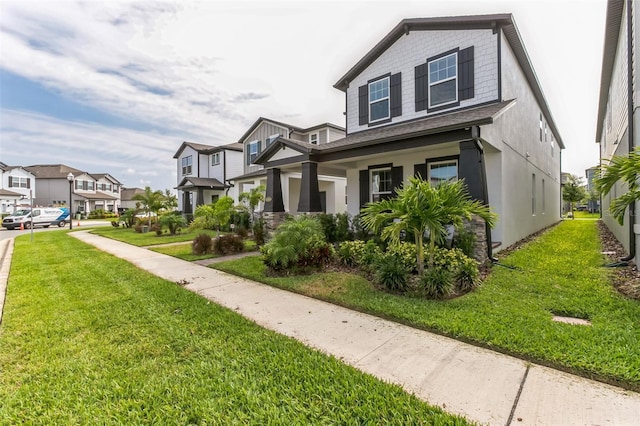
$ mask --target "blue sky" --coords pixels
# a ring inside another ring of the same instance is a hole
[[[478,1],[323,1],[191,2],[63,1],[1,0],[0,5],[0,161],[11,165],[54,164],[61,163],[93,173],[109,173],[129,187],[175,188],[176,164],[173,155],[184,139],[217,146],[235,142],[260,115],[303,127],[325,122],[344,125],[344,94],[331,86],[403,18],[512,12],[567,149],[563,153],[563,171],[580,175],[599,160],[595,134],[606,0],[553,0],[506,2]]]

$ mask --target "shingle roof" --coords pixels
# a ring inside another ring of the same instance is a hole
[[[225,145],[218,146],[208,145],[192,142],[184,141],[174,155],[173,158],[177,159],[180,155],[184,148],[188,146],[190,147],[199,153],[206,154],[211,154],[217,151],[224,150],[242,151],[244,146],[240,143],[233,143]]]
[[[51,165],[35,165],[24,167],[24,169],[30,172],[38,179],[57,179],[66,178],[69,172],[73,173],[76,176],[83,174],[89,174],[81,170],[77,169],[61,164],[55,164]]]
[[[123,201],[131,201],[133,196],[137,194],[143,194],[145,193],[144,189],[138,188],[123,188],[120,194],[122,202]]]
[[[217,179],[211,178],[189,177],[184,177],[180,183],[177,187],[177,189],[190,188],[200,187],[216,189],[223,189],[229,187],[229,185],[225,185]]]
[[[388,49],[401,37],[411,31],[440,30],[467,29],[493,29],[500,28],[503,32],[512,49],[515,56],[547,121],[548,125],[557,137],[557,144],[564,149],[564,144],[554,121],[545,97],[521,38],[512,15],[508,14],[493,14],[486,15],[428,18],[418,18],[404,19],[394,28],[344,75],[335,83],[334,87],[345,92],[350,82],[362,72]]]
[[[0,189],[0,197],[23,198],[23,194],[4,189]]]
[[[246,179],[254,177],[265,176],[266,176],[266,170],[262,169],[256,171],[248,173],[229,179],[233,181],[238,180]]]
[[[324,127],[330,127],[339,131],[343,132],[346,130],[342,127],[331,123],[324,123],[318,124],[308,128],[303,128],[289,124],[263,117],[259,117],[245,133],[241,137],[238,142],[241,146],[245,139],[263,122],[267,122],[275,124],[275,125],[299,132],[300,133],[307,133],[314,130]],[[290,135],[282,135],[287,137]]]

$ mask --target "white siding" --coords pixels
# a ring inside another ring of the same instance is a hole
[[[230,150],[225,150],[226,164],[226,179],[231,179],[235,177],[239,176],[243,174],[244,167],[243,160],[243,152],[232,151]]]
[[[359,126],[358,88],[374,78],[389,73],[394,74],[402,72],[402,116],[392,118],[394,123],[424,117],[428,115],[426,110],[415,112],[415,67],[426,62],[430,58],[456,48],[463,49],[474,45],[474,66],[475,74],[474,87],[475,97],[461,102],[458,108],[486,102],[498,99],[498,52],[497,35],[490,30],[453,30],[451,31],[415,31],[403,36],[377,59],[363,72],[350,82],[347,91],[347,132],[351,133],[368,129],[367,125]]]

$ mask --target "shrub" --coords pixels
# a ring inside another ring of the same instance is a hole
[[[476,235],[472,231],[468,229],[463,226],[461,226],[456,229],[456,235],[453,242],[453,247],[461,249],[466,256],[473,257],[475,247],[476,239]]]
[[[352,220],[352,225],[353,235],[356,240],[368,240],[371,236],[368,230],[364,226],[361,221],[361,215],[355,215]]]
[[[468,291],[478,286],[479,282],[479,274],[477,261],[467,256],[458,248],[454,249],[436,248],[434,255],[434,268],[446,270],[450,273],[458,289],[464,292]]]
[[[336,243],[336,235],[337,229],[335,219],[333,215],[324,213],[323,214],[319,214],[315,216],[319,222],[322,228],[327,242],[332,243]]]
[[[452,294],[454,289],[453,278],[453,274],[448,269],[439,267],[433,267],[425,270],[420,280],[421,289],[428,297],[436,299],[441,299]]]
[[[465,293],[472,290],[478,286],[480,282],[480,275],[477,262],[473,259],[468,257],[461,262],[461,263],[457,274],[455,278],[456,286],[460,291]]]
[[[253,239],[258,247],[263,246],[265,243],[267,235],[266,223],[264,219],[260,218],[255,220],[252,226]]]
[[[338,251],[338,257],[343,264],[350,266],[355,266],[364,267],[371,266],[379,258],[382,253],[380,247],[371,240],[366,242],[359,240],[353,241],[346,241],[340,244]]]
[[[124,222],[126,227],[129,228],[135,226],[136,222],[136,217],[137,211],[134,209],[128,209],[122,213],[120,217]]]
[[[402,242],[398,244],[390,244],[387,248],[385,253],[394,256],[398,262],[401,262],[404,268],[411,272],[417,271],[417,252],[416,245],[412,243],[406,242]]]
[[[158,223],[153,223],[149,229],[151,232],[155,232],[157,236],[161,236],[162,234],[162,226]]]
[[[336,231],[335,238],[335,242],[339,242],[346,241],[353,239],[353,233],[350,228],[350,222],[348,213],[339,213],[335,215]]]
[[[321,267],[332,257],[333,253],[331,245],[327,243],[320,223],[312,217],[306,216],[300,216],[294,219],[283,222],[276,230],[272,239],[262,247],[263,260],[266,265],[273,270],[280,270],[299,267]]]
[[[406,291],[408,287],[408,276],[410,271],[404,264],[401,258],[394,254],[386,253],[387,254],[381,255],[375,263],[376,272],[375,273],[375,280],[377,284],[387,289],[387,290],[401,292]]]
[[[212,249],[214,253],[221,255],[225,255],[237,253],[244,251],[244,245],[243,240],[240,236],[233,234],[228,234],[226,235],[222,235],[214,239]]]
[[[184,217],[178,212],[170,212],[162,215],[159,219],[159,223],[160,227],[167,227],[169,231],[170,235],[175,235],[180,228],[186,226],[187,223]]]
[[[248,237],[248,229],[242,226],[237,226],[235,229],[235,233],[241,238],[244,240],[245,239]]]
[[[234,224],[236,229],[240,228],[249,229],[250,225],[251,214],[245,211],[234,211],[231,216],[229,223]]]
[[[212,238],[208,235],[204,233],[197,235],[194,239],[192,243],[192,253],[196,255],[200,255],[207,254],[211,253],[213,245]]]
[[[139,223],[137,223],[134,227],[135,232],[138,233],[142,233],[143,228],[142,227],[143,225]]]

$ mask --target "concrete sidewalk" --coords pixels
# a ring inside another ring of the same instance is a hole
[[[187,283],[185,287],[254,321],[264,327],[294,338],[311,347],[316,348],[382,380],[395,383],[426,401],[477,422],[494,425],[640,425],[640,394],[536,365],[511,357],[306,297],[277,289],[148,250],[80,231],[71,235],[104,251],[126,260],[153,274],[173,282]]]

